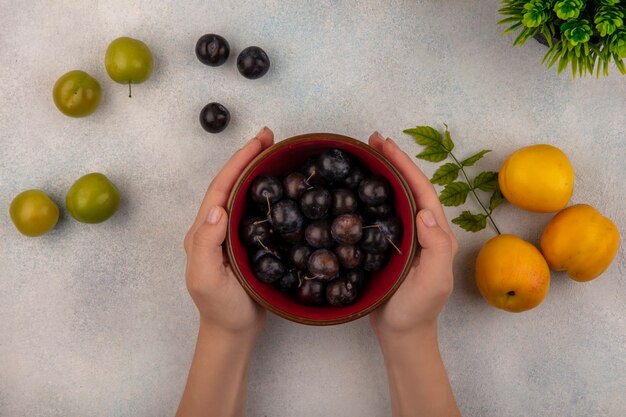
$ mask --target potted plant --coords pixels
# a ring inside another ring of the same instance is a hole
[[[542,61],[549,68],[556,64],[559,74],[570,64],[574,79],[577,73],[581,76],[595,72],[597,77],[602,73],[607,76],[611,60],[622,74],[626,74],[626,67],[623,60],[626,56],[626,0],[502,0],[503,7],[498,12],[507,17],[498,24],[512,24],[502,34],[506,34],[521,30],[512,44],[522,46],[531,36],[547,46],[548,50]]]

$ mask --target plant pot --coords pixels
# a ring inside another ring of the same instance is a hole
[[[549,47],[549,44],[546,38],[542,33],[539,33],[535,35],[534,38],[537,42],[547,47]],[[553,37],[553,42],[555,42],[559,39]]]

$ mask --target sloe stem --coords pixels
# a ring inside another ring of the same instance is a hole
[[[399,254],[400,255],[404,254],[403,253],[397,246],[389,237],[385,237],[385,238],[396,250]]]
[[[257,243],[264,249],[268,251],[269,251],[268,247],[264,244],[258,236],[256,238]]]
[[[266,198],[268,208],[267,215],[269,217],[271,213],[271,206],[269,197],[269,193],[267,192],[264,193]]]

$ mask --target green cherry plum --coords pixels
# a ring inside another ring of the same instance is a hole
[[[66,207],[71,216],[77,220],[84,223],[100,223],[111,217],[116,211],[120,202],[120,198],[118,190],[114,184],[104,175],[100,173],[90,173],[79,178],[70,188],[66,196]]]
[[[123,84],[128,84],[129,88],[129,97],[131,97],[131,84],[138,84],[144,82],[150,77],[153,67],[153,58],[150,50],[146,44],[139,40],[127,37],[121,37],[112,41],[108,47],[105,56],[105,64],[107,72],[113,81]]]
[[[66,73],[59,78],[54,85],[52,94],[55,105],[62,113],[68,116],[77,118],[86,116],[94,112],[100,103],[101,97],[101,88],[98,81],[85,72],[80,70],[74,70]]]
[[[10,205],[10,216],[14,224],[18,231],[27,236],[32,237],[40,236],[48,232],[56,225],[59,218],[59,208],[50,198],[47,194],[40,190],[33,189],[22,192],[14,198]]]

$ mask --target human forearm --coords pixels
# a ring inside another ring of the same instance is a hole
[[[436,324],[424,329],[403,334],[377,334],[384,357],[388,375],[393,414],[394,417],[415,417],[419,416],[438,417],[460,416],[439,350],[437,338]]]
[[[176,417],[242,417],[244,413],[247,370],[257,335],[232,335],[201,323],[195,352],[184,393]]]

